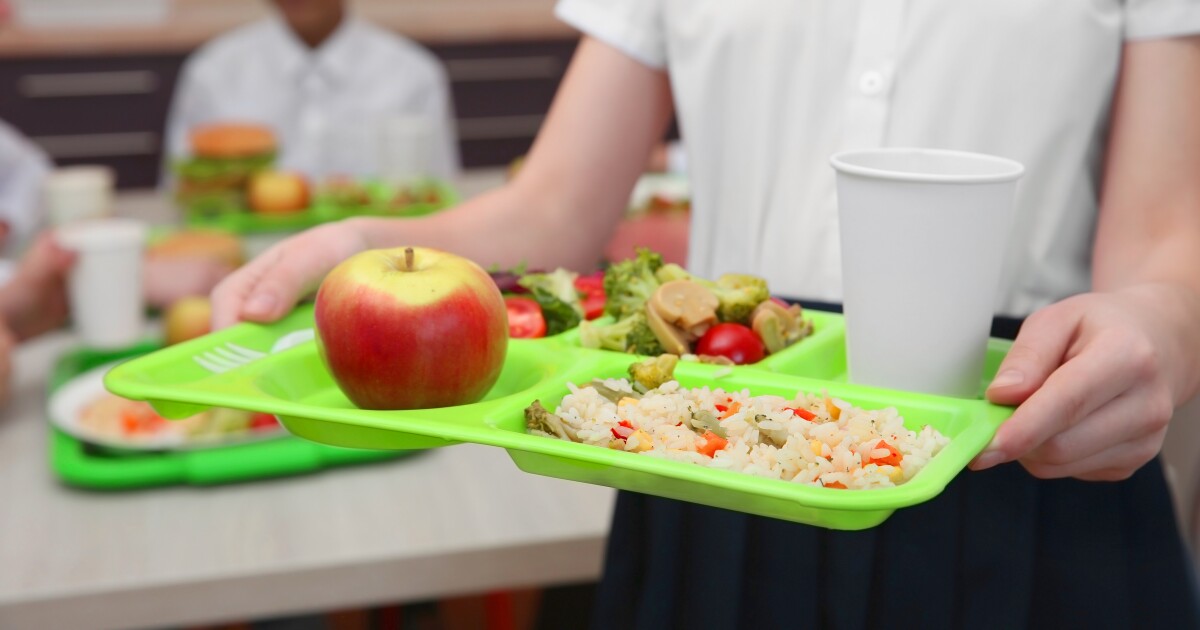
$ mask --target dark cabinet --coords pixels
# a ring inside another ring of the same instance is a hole
[[[117,169],[119,187],[144,187],[155,185],[161,157],[161,137],[173,86],[183,56],[134,57],[15,59],[0,60],[0,117],[22,131],[45,149],[58,164],[105,163]]]
[[[162,135],[175,81],[185,55],[157,55],[0,59],[0,117],[31,137],[60,164],[101,163],[115,167],[121,188],[151,187],[157,183],[162,156]],[[446,64],[455,103],[462,160],[466,167],[505,165],[529,149],[577,43],[573,40],[431,46],[431,50]]]

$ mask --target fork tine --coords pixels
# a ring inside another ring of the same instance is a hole
[[[241,365],[249,362],[249,360],[242,356],[237,354],[222,346],[218,346],[209,351],[210,358],[225,361],[237,365]]]
[[[193,356],[193,360],[202,367],[210,372],[218,374],[225,372],[237,366],[230,366],[227,362],[214,360],[214,358],[205,354]]]
[[[228,341],[225,345],[229,350],[250,360],[253,360],[265,357],[266,353],[246,348]]]
[[[232,370],[264,357],[266,353],[246,348],[237,344],[227,342],[223,345],[214,347],[207,351],[193,357],[194,361],[209,371],[218,374]]]

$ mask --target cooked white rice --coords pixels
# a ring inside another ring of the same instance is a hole
[[[748,390],[730,392],[706,387],[686,389],[673,380],[637,399],[627,380],[607,380],[603,385],[620,392],[631,392],[631,397],[614,404],[590,386],[570,386],[571,391],[554,411],[583,443],[800,483],[856,489],[892,487],[913,478],[950,440],[928,425],[917,432],[906,429],[896,409],[863,410],[836,399],[830,400],[840,411],[838,419],[833,421],[824,396],[801,393],[791,400],[776,396],[750,396]],[[727,436],[727,445],[708,456],[701,451],[707,440],[688,426],[694,412],[712,412]],[[802,409],[816,415],[810,422],[787,408]],[[896,457],[881,441],[899,451],[899,462],[894,464]],[[555,437],[535,429],[533,433]]]

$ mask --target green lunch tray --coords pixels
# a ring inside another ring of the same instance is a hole
[[[353,449],[320,444],[290,436],[265,441],[185,451],[128,451],[99,447],[83,442],[50,424],[50,460],[52,468],[63,481],[73,486],[104,490],[117,490],[179,484],[212,485],[310,472],[326,468],[392,459],[418,452]],[[68,353],[57,361],[51,374],[48,393],[52,393],[78,375],[105,364],[150,353],[161,348],[158,343],[145,343],[119,352],[105,352],[83,349]]]
[[[864,529],[880,524],[896,509],[933,499],[985,446],[1012,410],[979,400],[944,398],[845,383],[844,323],[840,315],[806,310],[814,322],[814,335],[756,365],[732,367],[680,362],[675,375],[684,387],[709,386],[791,397],[798,391],[828,393],[863,408],[896,407],[912,429],[928,423],[952,439],[911,481],[893,488],[843,491],[776,480],[526,434],[523,409],[536,399],[551,407],[569,392],[567,384],[623,375],[637,356],[581,348],[573,331],[542,340],[512,340],[499,381],[481,402],[465,406],[409,411],[358,410],[342,394],[325,368],[312,341],[219,375],[206,372],[190,357],[229,342],[260,351],[268,350],[280,335],[312,322],[312,307],[304,307],[273,325],[244,324],[119,365],[106,376],[106,387],[123,396],[150,401],[166,417],[182,417],[214,405],[274,413],[293,434],[325,444],[386,449],[421,449],[470,442],[505,448],[520,469],[532,473],[607,486],[836,529]],[[989,377],[1007,350],[1005,342],[993,341],[989,348]]]
[[[206,211],[201,207],[185,207],[186,224],[193,228],[219,229],[240,234],[245,234],[300,231],[325,223],[356,216],[401,217],[410,218],[432,214],[459,203],[459,194],[450,184],[443,182],[433,182],[440,195],[440,203],[415,203],[399,208],[389,209],[385,207],[389,188],[381,184],[375,183],[366,186],[372,199],[372,204],[360,206],[338,206],[317,194],[310,208],[297,212],[282,214],[265,214],[252,212],[247,208],[225,204],[217,204]]]

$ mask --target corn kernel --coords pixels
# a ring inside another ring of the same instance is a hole
[[[640,429],[635,431],[630,437],[630,442],[635,436],[637,439],[637,446],[632,449],[633,452],[641,452],[653,449],[653,444],[651,436]]]

